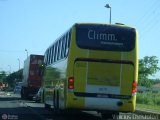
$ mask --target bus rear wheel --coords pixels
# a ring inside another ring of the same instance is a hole
[[[59,92],[58,91],[54,91],[53,98],[54,114],[56,115],[60,115],[61,114],[61,110],[59,108]]]
[[[45,103],[45,109],[48,109],[46,110],[50,109],[50,105],[49,105]]]

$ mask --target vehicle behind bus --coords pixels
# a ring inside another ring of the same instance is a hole
[[[31,54],[31,55],[27,57],[28,58],[24,61],[23,76],[22,82],[21,93],[21,98],[24,99],[32,99],[33,97],[38,91],[41,86],[42,81],[41,68],[42,63],[43,65],[44,56],[42,55],[37,55]]]
[[[135,28],[130,27],[123,25],[92,24],[74,24],[71,29],[64,34],[51,45],[46,51],[45,56],[46,70],[44,76],[44,82],[44,87],[47,83],[48,88],[50,88],[50,94],[47,94],[47,89],[46,91],[45,100],[45,104],[50,106],[54,106],[55,111],[70,109],[87,110],[95,110],[100,112],[104,115],[109,111],[112,113],[116,113],[121,111],[126,112],[131,112],[135,111],[136,99],[136,95],[138,75],[137,38],[137,33]]]

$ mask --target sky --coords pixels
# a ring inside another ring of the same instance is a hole
[[[27,56],[27,51],[30,54],[37,54],[44,55],[45,50],[60,36],[74,24],[78,22],[109,23],[109,9],[103,7],[107,4],[110,4],[112,11],[112,24],[118,23],[122,23],[136,28],[139,34],[139,54],[138,52],[139,60],[145,56],[157,56],[160,61],[160,49],[159,45],[160,37],[160,0],[0,0],[0,71],[9,71],[13,72],[19,70],[19,62],[20,64],[20,68],[23,68],[23,63]]]

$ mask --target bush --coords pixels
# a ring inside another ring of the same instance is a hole
[[[160,93],[156,93],[148,92],[146,93],[138,93],[137,96],[137,103],[141,104],[152,105],[160,105]]]
[[[156,105],[160,105],[160,94],[156,96],[158,97],[155,98],[155,103]]]

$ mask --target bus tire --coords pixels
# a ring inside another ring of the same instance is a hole
[[[59,93],[57,89],[57,97],[56,102],[57,108],[59,111]]]
[[[50,109],[50,105],[49,105],[45,103],[45,109],[49,110]]]
[[[59,104],[59,95],[58,91],[54,91],[53,97],[54,97],[53,103],[54,101],[53,105],[54,103],[54,114],[56,115],[60,115],[61,111],[60,113]]]
[[[56,108],[56,100],[55,97],[56,99],[55,91],[54,89],[53,96],[53,107],[54,111]]]

